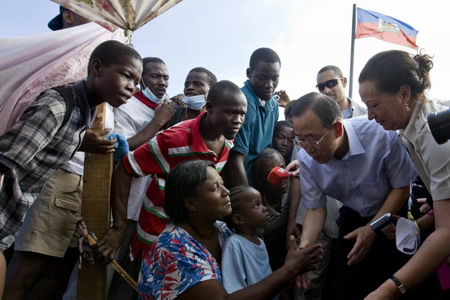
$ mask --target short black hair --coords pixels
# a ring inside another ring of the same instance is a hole
[[[263,166],[267,166],[269,164],[273,164],[272,168],[278,165],[276,162],[277,158],[284,162],[284,158],[280,152],[273,148],[267,147],[257,157],[254,162],[253,168],[255,181],[255,185],[258,190],[264,190],[264,185],[266,185],[266,181],[267,171],[263,169]]]
[[[229,195],[232,209],[232,213],[224,218],[223,220],[227,225],[230,228],[236,230],[237,228],[232,219],[233,215],[241,213],[242,209],[242,203],[244,203],[247,199],[243,197],[243,194],[247,191],[251,189],[253,189],[254,188],[248,185],[239,185],[241,186],[236,186],[230,189],[229,190],[230,194]]]
[[[207,167],[215,168],[215,164],[210,161],[202,160],[189,160],[181,163],[174,168],[169,174],[166,180],[165,187],[164,210],[167,215],[174,221],[182,221],[187,219],[187,208],[185,207],[184,200],[189,197],[194,197],[198,195],[199,188],[202,183],[206,181],[207,177]]]
[[[289,101],[285,107],[284,111],[285,119],[288,120],[291,116],[292,118],[292,108],[294,104],[297,100],[292,100],[290,101]]]
[[[146,57],[144,58],[143,59],[143,70],[142,75],[144,75],[145,70],[145,66],[149,63],[160,63],[165,65],[165,62],[161,59],[157,57]]]
[[[235,84],[233,82],[226,80],[222,80],[211,86],[207,98],[207,102],[214,103],[219,99],[222,99],[223,96],[228,93],[242,93],[241,89]]]
[[[257,64],[261,61],[269,63],[275,63],[279,62],[281,66],[281,61],[277,53],[273,50],[269,48],[259,48],[253,52],[250,58],[249,66],[252,69],[256,68]]]
[[[113,64],[119,63],[123,61],[125,57],[132,57],[137,59],[142,62],[142,58],[136,50],[130,46],[114,40],[108,40],[98,45],[93,51],[90,57],[89,62],[89,67],[90,69],[91,64],[93,60],[99,60],[102,65],[109,66]],[[88,68],[88,73],[90,72]]]
[[[336,76],[338,76],[340,78],[344,77],[343,74],[342,70],[338,67],[334,65],[328,65],[319,70],[318,74],[325,72],[329,70],[332,70]]]
[[[197,72],[204,73],[207,75],[208,79],[208,83],[210,87],[216,83],[217,83],[217,78],[212,72],[205,68],[201,67],[196,67],[189,71],[189,73],[193,72]]]
[[[292,108],[292,115],[296,117],[300,116],[310,109],[321,119],[322,123],[325,128],[331,129],[334,123],[338,120],[342,120],[342,113],[336,101],[327,95],[316,92],[312,92],[305,95],[299,98],[294,104]]]
[[[284,126],[284,127],[293,128],[293,124],[292,124],[289,122],[285,120],[280,120],[282,121],[279,121],[275,124],[274,133],[280,128]]]

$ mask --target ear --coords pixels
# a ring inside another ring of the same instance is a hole
[[[344,77],[341,79],[343,87],[346,88],[348,81],[346,77]]]
[[[68,10],[64,10],[62,14],[62,17],[65,23],[66,22],[68,24],[72,24],[74,20],[73,14],[69,11]]]
[[[410,104],[411,100],[411,89],[409,85],[402,85],[399,90],[399,94],[401,98],[402,103],[405,104]]]
[[[249,78],[250,79],[252,71],[252,69],[251,68],[247,68],[246,70],[246,74],[247,78]]]
[[[196,203],[194,198],[192,197],[188,197],[184,199],[184,204],[186,208],[190,211],[196,211],[197,209]]]
[[[92,74],[97,76],[101,73],[102,65],[101,61],[99,59],[96,59],[92,60],[89,66],[90,72]]]
[[[336,135],[336,137],[339,137],[343,135],[343,123],[341,121],[337,121],[333,124]]]
[[[241,215],[239,214],[233,214],[231,218],[232,222],[237,225],[238,225],[238,226],[243,224],[244,222],[244,221]]]
[[[205,107],[207,112],[210,113],[211,113],[212,109],[213,106],[211,102],[207,101],[206,104],[206,106]]]

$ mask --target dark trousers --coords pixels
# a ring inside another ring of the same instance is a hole
[[[366,258],[352,266],[347,265],[348,260],[347,256],[355,244],[355,239],[345,240],[343,237],[354,230],[367,224],[373,217],[362,217],[355,211],[345,206],[340,209],[340,216],[336,222],[340,230],[339,237],[333,244],[330,271],[330,283],[334,292],[334,299],[339,300],[360,300],[374,290],[387,279],[407,261],[409,257],[397,251],[394,240],[390,241],[383,237],[376,237]]]

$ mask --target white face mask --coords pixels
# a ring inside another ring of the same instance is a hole
[[[153,102],[157,104],[161,104],[160,103],[164,98],[166,96],[164,96],[161,98],[157,98],[151,90],[142,83],[140,84],[146,89],[142,90],[143,95]]]
[[[190,96],[183,96],[185,97],[181,100],[189,107],[187,108],[198,111],[206,104],[206,99],[205,95],[201,94],[202,95]]]

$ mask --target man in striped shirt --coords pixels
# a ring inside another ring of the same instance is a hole
[[[218,171],[222,169],[228,158],[230,150],[233,146],[233,140],[244,121],[247,105],[245,98],[239,87],[229,81],[221,81],[212,86],[207,98],[206,111],[194,119],[185,121],[166,130],[160,132],[151,140],[123,158],[113,173],[111,201],[113,210],[114,224],[95,247],[99,258],[108,261],[112,259],[122,237],[126,222],[127,201],[132,177],[146,176],[150,174],[152,178],[140,213],[138,224],[138,232],[132,243],[132,255],[136,258],[147,253],[148,247],[165,227],[167,220],[163,208],[165,179],[167,175],[175,166],[184,161],[198,159],[209,160],[215,163]]]

